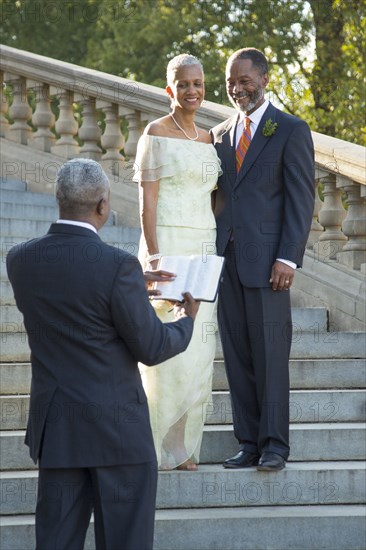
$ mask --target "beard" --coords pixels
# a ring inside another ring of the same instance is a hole
[[[264,89],[259,86],[255,92],[247,93],[240,94],[235,96],[235,98],[229,95],[229,100],[236,109],[242,112],[247,112],[253,110],[261,99],[264,97]],[[245,106],[236,102],[236,100],[240,99],[245,97],[249,97],[249,103]]]

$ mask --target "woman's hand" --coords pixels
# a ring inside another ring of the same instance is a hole
[[[154,260],[150,261],[148,265],[149,265],[149,272],[156,271],[159,263],[159,259]]]

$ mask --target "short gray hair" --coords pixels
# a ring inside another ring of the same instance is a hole
[[[175,76],[177,72],[181,67],[188,66],[199,66],[199,67],[204,75],[203,67],[199,59],[192,55],[188,54],[181,54],[176,56],[170,60],[167,66],[167,72],[166,76],[167,80],[167,84],[170,85],[174,83]]]
[[[59,170],[57,174],[56,187],[56,198],[60,208],[64,210],[78,212],[85,212],[89,211],[102,199],[107,197],[110,185],[106,174],[99,163],[91,159],[81,158],[75,158],[65,163]]]
[[[264,54],[259,50],[255,48],[251,47],[246,47],[248,48],[243,48],[236,51],[229,57],[226,67],[229,68],[231,65],[233,63],[239,59],[249,59],[252,63],[253,67],[255,67],[261,75],[268,73],[268,63],[266,58]]]

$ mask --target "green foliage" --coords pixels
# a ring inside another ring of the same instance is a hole
[[[88,38],[93,35],[95,25],[99,15],[98,2],[94,0],[58,0],[54,1],[46,0],[0,0],[0,30],[3,44],[77,64],[83,63],[86,59]]]
[[[236,49],[247,46],[254,46],[264,51],[270,63],[269,98],[286,110],[307,120],[313,130],[361,144],[365,142],[365,130],[363,114],[365,110],[365,78],[362,54],[365,50],[366,22],[366,0],[186,0],[80,0],[76,1],[24,0],[12,1],[0,0],[1,16],[0,28],[6,44],[165,88],[165,72],[168,61],[175,55],[186,52],[196,55],[202,62],[205,69],[207,99],[227,104],[224,76],[226,58]]]

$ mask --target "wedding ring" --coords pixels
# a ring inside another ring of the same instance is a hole
[[[289,284],[290,281],[289,280],[285,280],[285,284]]]

